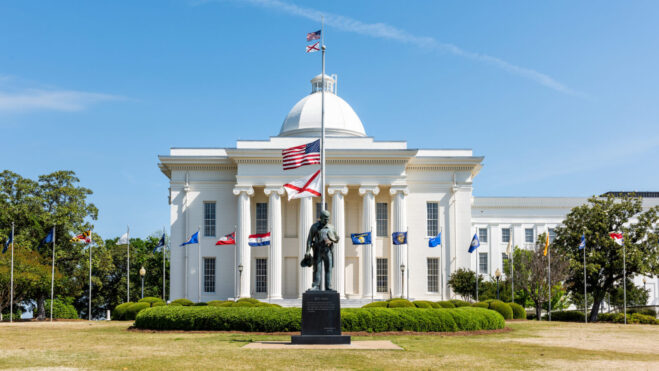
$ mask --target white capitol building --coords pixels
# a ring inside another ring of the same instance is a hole
[[[483,156],[474,156],[471,149],[412,149],[403,141],[377,141],[367,135],[361,120],[348,103],[336,95],[336,77],[325,76],[326,175],[327,208],[331,213],[331,220],[342,238],[335,246],[333,287],[346,299],[345,305],[357,305],[369,300],[404,296],[413,299],[445,300],[453,297],[447,283],[450,274],[459,268],[468,268],[490,277],[501,268],[508,241],[521,248],[533,248],[538,235],[559,225],[571,208],[586,202],[586,198],[517,198],[477,197],[472,196],[474,180],[482,167]],[[320,198],[287,199],[282,185],[309,174],[319,167],[315,164],[283,172],[281,149],[315,141],[321,134],[321,79],[320,74],[311,80],[313,90],[290,110],[277,135],[266,140],[238,140],[234,148],[172,148],[169,155],[159,156],[161,170],[170,180],[171,245],[170,299],[187,298],[197,302],[240,297],[250,297],[293,305],[312,284],[312,270],[298,265],[305,253],[307,232],[320,213]],[[249,247],[247,239],[248,234],[271,232],[271,247]],[[350,233],[373,231],[374,245],[352,245]],[[647,279],[651,303],[659,304],[658,290],[659,278]],[[215,246],[217,239],[236,230],[236,245]],[[408,245],[392,245],[391,233],[408,231]],[[473,255],[467,252],[473,233],[478,233],[481,245]],[[178,247],[199,229],[199,243]],[[442,245],[428,248],[428,240],[441,232]],[[659,198],[644,199],[644,207],[659,205]]]

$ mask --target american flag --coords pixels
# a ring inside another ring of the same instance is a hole
[[[319,30],[317,31],[308,33],[306,37],[306,41],[319,40],[321,35],[321,30]]]
[[[307,144],[297,146],[282,150],[283,162],[283,169],[286,170],[294,169],[305,165],[320,164],[320,139]]]

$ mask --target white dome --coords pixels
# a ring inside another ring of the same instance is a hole
[[[279,136],[319,136],[321,128],[321,91],[320,86],[321,74],[311,79],[312,87],[312,93],[302,99],[291,109],[282,125]],[[335,79],[325,74],[325,132],[327,136],[341,136],[362,137],[366,135],[362,122],[349,104],[335,94]]]

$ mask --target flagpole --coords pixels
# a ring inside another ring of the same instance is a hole
[[[325,210],[325,138],[325,126],[324,122],[325,96],[325,54],[326,48],[324,44],[324,18],[325,17],[321,16],[321,48],[322,52],[321,93],[321,165],[321,210]]]
[[[198,301],[196,302],[201,302],[201,244],[198,237],[197,241],[198,249],[198,268],[197,272],[198,280]],[[196,233],[199,233],[201,228],[202,227],[198,226],[198,232]]]
[[[52,231],[52,258],[51,279],[51,293],[50,314],[50,320],[52,323],[53,319],[53,311],[54,291],[54,280],[55,258],[55,244],[56,242],[55,237],[56,239],[55,232],[55,226],[53,226]]]
[[[163,225],[163,230],[164,244],[162,248],[163,260],[163,289],[162,293],[163,297],[163,301],[166,302],[166,293],[165,295],[166,287],[166,275],[165,271],[166,261],[166,256],[167,244],[168,246],[166,235],[165,236],[166,230],[164,226]]]
[[[10,303],[10,322],[13,322],[13,307],[14,287],[13,279],[14,265],[14,232],[15,234],[14,227],[14,222],[12,222],[12,226],[11,247],[11,272]]]
[[[127,302],[130,302],[130,241],[129,230],[129,226],[127,226]]]
[[[479,272],[479,265],[480,263],[479,258],[479,253],[477,249],[476,252],[477,260],[476,267],[476,302],[480,301],[479,300],[478,290]]]
[[[88,310],[88,318],[91,322],[92,318],[91,307],[93,305],[91,304],[92,298],[92,253],[93,243],[92,230],[90,230],[89,239],[90,237],[89,248],[89,289]]]
[[[511,255],[510,259],[511,275],[511,298],[513,299],[510,301],[514,303],[514,252],[515,248],[513,244],[512,243],[512,238],[511,236],[511,241],[509,242],[511,245]]]
[[[587,310],[588,306],[587,305],[587,285],[586,264],[586,247],[584,242],[583,252],[584,272],[584,305],[585,323],[587,323],[588,322],[587,317],[588,317]],[[585,233],[584,236],[585,238]]]
[[[234,301],[237,301],[238,289],[237,285],[238,281],[237,268],[238,264],[237,263],[237,251],[238,249],[236,241],[237,241],[237,225],[234,225],[234,237],[233,235],[234,244],[233,242],[234,248],[234,276]]]
[[[551,321],[551,264],[550,266],[551,258],[551,251],[548,245],[549,245],[549,234],[547,229],[546,233],[547,233],[546,237],[546,241],[548,253],[548,290],[549,294],[548,301],[548,320]]]
[[[624,312],[624,323],[626,326],[627,322],[627,318],[626,301],[626,250],[624,242],[624,238],[622,239],[623,245],[623,290]]]

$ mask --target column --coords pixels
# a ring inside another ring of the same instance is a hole
[[[368,298],[374,295],[376,289],[375,284],[376,280],[375,273],[375,250],[376,238],[375,234],[376,222],[375,196],[379,194],[379,188],[375,185],[365,185],[360,187],[359,194],[363,196],[362,228],[361,232],[371,232],[372,245],[368,246],[362,246],[363,267],[362,272],[362,280],[363,284],[362,297]]]
[[[406,273],[409,268],[407,260],[407,244],[403,245],[391,245],[394,250],[392,254],[393,260],[393,264],[392,268],[393,274],[393,297],[407,297],[407,284],[403,282],[400,269],[401,265],[405,265]],[[390,193],[393,197],[393,232],[407,232],[406,202],[406,197],[409,193],[407,186],[391,186]]]
[[[236,186],[233,190],[234,195],[238,196],[238,203],[237,211],[238,215],[236,236],[237,260],[238,266],[242,265],[243,269],[241,274],[238,270],[238,267],[235,267],[238,281],[238,298],[250,297],[251,285],[250,279],[251,275],[251,248],[248,243],[248,239],[251,229],[251,214],[250,198],[254,193],[252,186]]]
[[[335,244],[334,255],[334,268],[333,281],[334,289],[339,293],[341,298],[345,298],[345,222],[344,197],[348,192],[347,186],[343,185],[330,185],[328,188],[328,194],[332,196],[332,223],[336,230],[339,237],[339,242]]]
[[[278,186],[276,187],[266,187],[264,192],[269,198],[269,207],[268,205],[271,239],[271,244],[269,250],[269,269],[268,273],[269,279],[269,295],[270,299],[282,299],[282,242],[281,197],[284,193],[284,189]]]
[[[311,197],[300,198],[299,215],[299,227],[298,231],[299,249],[299,262],[304,258],[306,251],[306,247],[308,234],[313,222],[312,201]],[[311,288],[313,279],[312,274],[312,267],[306,267],[304,268],[300,268],[299,297],[307,290]]]
[[[190,173],[186,172],[185,177],[185,184],[183,189],[184,195],[183,212],[185,216],[184,228],[183,239],[182,243],[186,241],[190,238],[189,233],[190,230],[189,225],[190,213],[188,209],[189,207],[189,194],[190,190],[189,179],[189,174]],[[184,298],[188,299],[188,294],[189,290],[188,286],[189,264],[189,245],[184,246],[185,252],[184,280]]]

